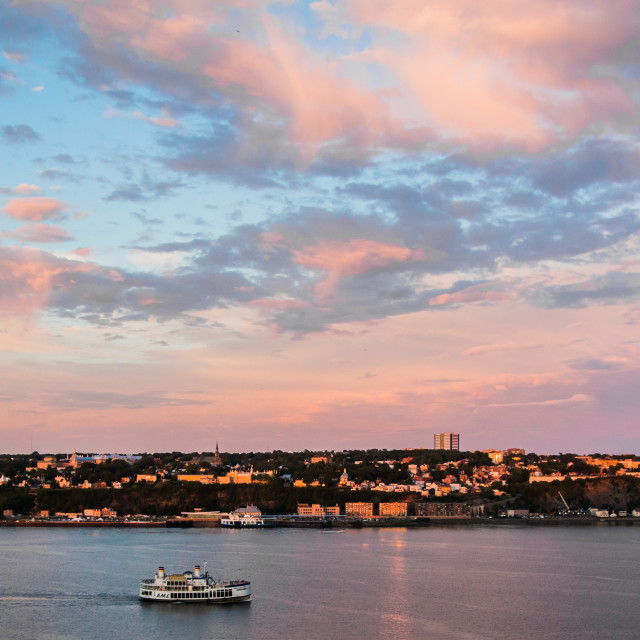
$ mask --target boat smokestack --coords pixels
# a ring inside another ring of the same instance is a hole
[[[200,566],[196,564],[194,574],[195,578],[200,578],[201,576]]]
[[[163,579],[164,579],[165,576],[164,567],[160,566],[158,572],[158,578]]]

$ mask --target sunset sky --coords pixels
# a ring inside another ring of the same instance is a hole
[[[212,450],[218,440],[223,451],[432,447],[434,431],[459,431],[462,449],[522,447],[528,451],[640,453],[640,0],[447,0],[320,0],[313,2],[254,0],[3,0],[0,6],[0,358],[0,451],[13,452]]]

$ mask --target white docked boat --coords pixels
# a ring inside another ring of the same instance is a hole
[[[196,565],[194,571],[187,571],[183,573],[166,575],[163,567],[160,567],[154,578],[141,580],[139,598],[146,601],[207,603],[228,603],[248,601],[251,596],[251,586],[249,580],[216,581],[205,569],[204,573],[200,571],[200,566]]]
[[[264,519],[260,510],[252,505],[245,507],[240,507],[230,514],[225,518],[221,518],[220,523],[222,527],[239,528],[257,528],[272,527],[276,526],[276,522]]]

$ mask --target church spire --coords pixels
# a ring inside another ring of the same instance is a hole
[[[215,455],[214,454],[213,466],[222,466],[222,461],[219,452],[218,442],[216,442]]]

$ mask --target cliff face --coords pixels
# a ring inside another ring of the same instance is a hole
[[[583,480],[566,480],[562,482],[538,483],[522,487],[521,498],[531,509],[547,513],[565,508],[559,493],[560,491],[571,508],[587,508],[612,509],[616,510],[640,508],[640,478],[621,476],[608,477]]]
[[[584,493],[585,497],[591,502],[591,506],[600,508],[627,509],[632,509],[640,506],[640,478],[613,477],[593,482],[586,482]]]

